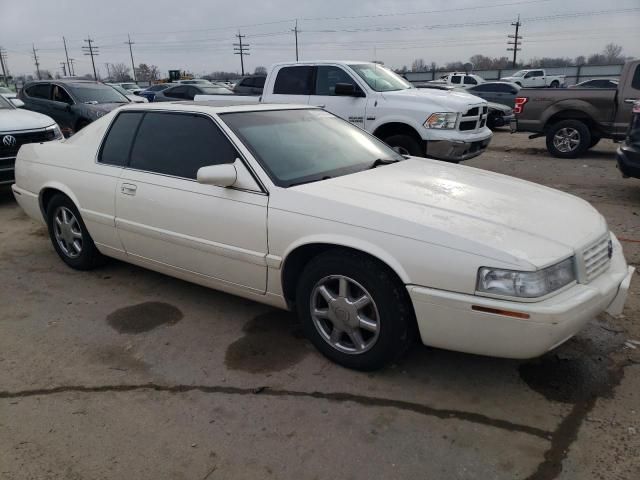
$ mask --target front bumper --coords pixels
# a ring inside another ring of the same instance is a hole
[[[588,284],[578,284],[548,299],[533,303],[507,301],[431,289],[418,286],[407,286],[413,303],[422,340],[425,345],[475,354],[509,358],[532,358],[541,355],[563,343],[581,330],[592,318],[605,311],[613,315],[620,315],[626,301],[630,282],[634,269],[627,266],[620,248],[618,248],[607,271]],[[473,306],[489,309],[519,312],[530,315],[527,320],[495,313],[486,313],[472,309]]]
[[[15,177],[15,157],[5,157],[0,159],[0,185],[8,185],[14,183]]]
[[[515,121],[515,115],[513,114],[509,114],[505,115],[495,115],[493,118],[493,127],[497,127],[510,126],[513,121]]]
[[[470,140],[450,139],[442,139],[425,141],[425,149],[427,158],[457,162],[473,158],[483,153],[487,148],[491,141],[492,135],[490,135],[477,139]]]
[[[626,144],[617,149],[617,161],[618,167],[624,177],[629,177],[640,178],[640,148]]]

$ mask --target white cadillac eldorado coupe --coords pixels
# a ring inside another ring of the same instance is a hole
[[[97,267],[106,255],[266,304],[297,311],[308,339],[329,359],[355,369],[375,369],[399,357],[418,332],[425,345],[484,355],[524,358],[540,355],[568,340],[600,312],[622,313],[633,269],[627,266],[620,243],[608,229],[604,218],[585,201],[561,192],[491,172],[419,158],[405,158],[364,131],[318,108],[276,105],[214,106],[195,103],[156,103],[123,107],[97,120],[66,141],[22,146],[16,164],[15,198],[27,214],[47,224],[54,248],[68,266],[82,270]]]

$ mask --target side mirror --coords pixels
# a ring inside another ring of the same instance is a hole
[[[235,165],[226,163],[228,164],[223,164],[207,166],[200,168],[197,172],[197,179],[198,183],[217,186],[226,188],[235,185],[237,178],[237,171]]]
[[[359,96],[356,91],[355,85],[351,83],[336,83],[334,92],[336,96]]]
[[[23,101],[17,98],[10,98],[10,100],[15,107],[20,108],[24,106],[25,104]]]

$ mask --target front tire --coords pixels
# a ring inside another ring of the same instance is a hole
[[[426,154],[422,145],[413,136],[402,134],[396,134],[388,137],[382,140],[392,148],[396,150],[401,154],[419,157],[425,157]]]
[[[415,330],[415,319],[406,288],[387,267],[366,256],[340,249],[335,249],[322,254],[310,261],[300,277],[296,294],[296,306],[305,334],[318,350],[329,359],[347,368],[368,371],[378,369],[399,358],[411,344]]]
[[[554,156],[560,158],[576,158],[585,152],[590,146],[592,139],[591,133],[589,127],[579,120],[563,120],[551,126],[547,133],[546,140],[547,150]]]
[[[47,207],[47,224],[51,241],[55,250],[63,261],[72,268],[78,270],[90,270],[104,263],[105,258],[97,249],[74,203],[66,195],[58,194],[52,198]]]

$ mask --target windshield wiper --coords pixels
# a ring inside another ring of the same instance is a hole
[[[387,165],[391,164],[396,163],[400,160],[397,159],[376,159],[372,164],[369,169],[374,169],[378,167],[378,166]]]
[[[329,176],[325,176],[321,178],[317,178],[309,180],[299,182],[290,184],[288,187],[292,187],[307,184],[312,183],[323,180],[331,179],[333,177]]]

